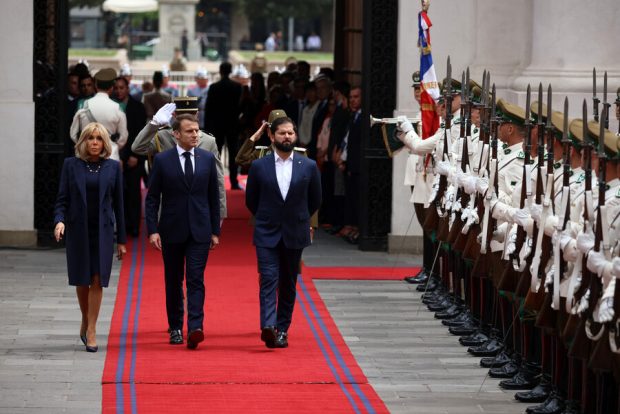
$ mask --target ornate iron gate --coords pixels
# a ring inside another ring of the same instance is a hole
[[[397,44],[398,0],[364,0],[363,17],[362,112],[366,118],[370,114],[379,117],[391,117],[396,106],[397,66]],[[391,227],[392,176],[392,163],[383,144],[378,128],[371,129],[369,122],[362,122],[363,153],[361,183],[360,220],[361,229],[360,250],[388,250],[387,236]]]
[[[34,188],[35,212],[35,227],[38,232],[38,245],[48,245],[52,244],[53,212],[60,172],[65,154],[65,141],[68,135],[67,102],[67,73],[69,21],[67,0],[34,0],[33,90],[35,106],[35,180]]]

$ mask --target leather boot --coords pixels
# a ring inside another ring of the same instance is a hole
[[[510,379],[503,380],[499,384],[500,388],[510,390],[525,390],[532,389],[540,382],[540,365],[530,362],[523,361],[517,374]]]
[[[464,324],[465,323],[472,322],[472,316],[469,312],[468,310],[465,310],[455,317],[451,319],[446,320],[442,320],[442,324],[449,327],[454,326],[459,326]]]
[[[506,351],[507,350],[503,350],[495,356],[485,357],[480,360],[481,367],[488,368],[502,367],[508,363],[512,360],[510,352]]]
[[[452,300],[449,299],[451,298],[446,297],[441,301],[436,303],[432,303],[427,306],[428,310],[432,312],[437,312],[445,310],[452,306],[453,304]]]
[[[480,328],[479,330],[468,336],[463,337],[459,338],[459,343],[464,346],[472,347],[479,346],[485,343],[489,338]]]
[[[415,289],[419,292],[430,292],[436,289],[440,284],[437,280],[438,279],[431,278],[427,283],[418,284],[417,288]]]
[[[457,304],[453,304],[453,305],[446,309],[446,310],[435,313],[435,318],[442,320],[445,319],[451,319],[457,316],[463,312],[463,308],[459,305]]]
[[[458,326],[454,326],[449,328],[450,333],[456,336],[465,336],[470,335],[477,331],[479,325],[476,320],[472,320],[468,322]]]
[[[515,399],[521,402],[530,403],[540,403],[545,401],[548,397],[552,390],[549,376],[544,373],[541,377],[538,385],[529,391],[519,392],[515,393]]]
[[[495,356],[500,353],[503,348],[503,345],[498,338],[493,337],[483,344],[477,347],[470,347],[467,352],[475,356],[482,357],[491,357]]]
[[[426,283],[426,280],[427,282],[429,276],[427,272],[423,269],[421,269],[416,275],[412,276],[405,276],[404,281],[411,284],[415,284]]]
[[[511,378],[517,374],[521,365],[521,358],[519,354],[514,354],[511,361],[501,367],[493,368],[489,369],[489,376],[493,378]]]
[[[526,413],[531,414],[561,414],[565,407],[564,399],[556,392],[554,390],[549,396],[543,403],[539,405],[526,408]]]

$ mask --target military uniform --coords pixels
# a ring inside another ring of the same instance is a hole
[[[102,124],[107,130],[113,141],[111,158],[120,161],[119,151],[126,143],[128,138],[127,121],[126,117],[124,113],[117,102],[113,101],[105,90],[111,88],[116,77],[116,72],[112,69],[101,69],[95,76],[95,80],[98,86],[98,91],[95,96],[89,99],[84,103],[84,107],[75,113],[70,130],[70,136],[73,141],[77,142],[80,133],[87,124],[94,121]]]
[[[150,156],[175,147],[176,141],[171,128],[169,126],[161,127],[152,121],[147,123],[135,139],[131,148],[133,152],[139,155]],[[220,199],[220,218],[227,218],[226,198],[226,194],[224,182],[224,169],[214,137],[200,130],[199,134],[200,142],[198,147],[214,154],[216,159],[216,166],[217,170]],[[194,104],[189,112],[195,113],[195,106],[196,100],[193,99]],[[190,101],[186,98],[177,98],[177,102]],[[179,103],[179,106],[183,105]]]

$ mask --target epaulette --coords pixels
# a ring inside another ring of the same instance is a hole
[[[576,183],[580,183],[584,181],[585,179],[585,173],[581,173],[576,181]]]
[[[305,156],[307,156],[307,152],[306,148],[300,147],[294,147],[293,150],[294,151]]]
[[[261,158],[272,153],[271,148],[268,146],[264,146],[258,145],[254,147],[254,152],[256,153],[257,157],[257,158]]]
[[[511,153],[511,150],[508,148],[504,148],[504,154],[507,155]]]

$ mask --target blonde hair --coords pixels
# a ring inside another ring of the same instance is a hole
[[[95,122],[91,122],[83,129],[77,142],[75,148],[75,156],[86,161],[88,157],[87,145],[87,141],[94,131],[98,131],[103,141],[103,148],[100,157],[108,159],[112,153],[112,143],[108,131],[102,124]]]

